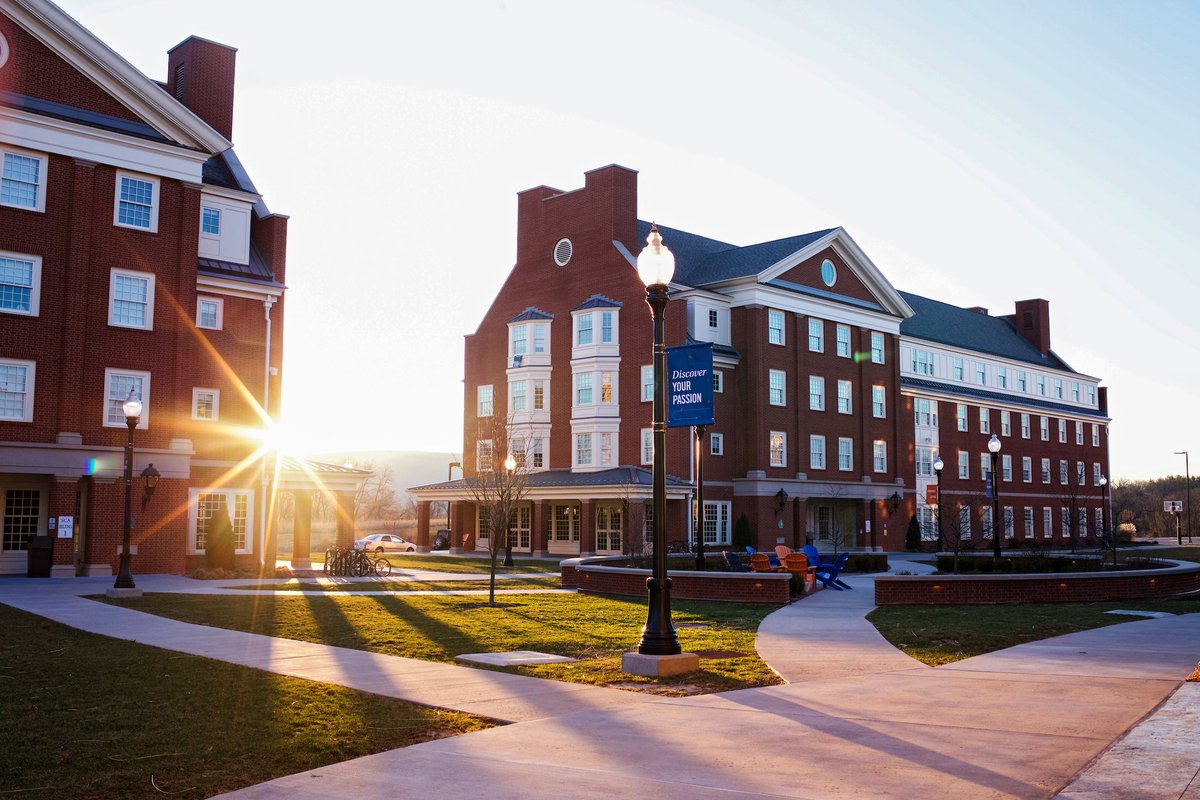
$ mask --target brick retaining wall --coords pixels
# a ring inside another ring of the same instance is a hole
[[[881,576],[875,580],[875,605],[935,605],[1088,602],[1156,598],[1200,590],[1200,563],[1171,561],[1175,566],[1158,569],[1132,570],[1114,573],[1065,573],[1014,575]]]
[[[672,581],[671,594],[673,599],[702,600],[783,605],[790,601],[790,575],[781,573],[700,572],[687,570],[667,570]],[[605,566],[603,562],[625,560],[621,557],[597,557],[564,560],[560,566],[562,586],[593,594],[638,597],[646,597],[646,581],[650,576],[651,570]]]

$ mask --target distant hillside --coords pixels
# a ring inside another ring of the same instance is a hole
[[[403,451],[342,451],[335,453],[328,453],[310,456],[312,460],[342,465],[348,462],[356,468],[365,468],[370,464],[391,470],[397,497],[402,497],[408,488],[447,480],[447,465],[453,461],[461,461],[461,455],[456,453]],[[461,472],[456,468],[453,473],[455,478],[461,477]]]

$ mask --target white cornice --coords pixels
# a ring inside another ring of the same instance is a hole
[[[251,299],[272,303],[283,295],[284,288],[240,281],[230,278],[221,278],[202,274],[197,276],[197,287],[208,293]]]
[[[262,197],[256,194],[228,188],[216,186],[211,184],[204,184],[202,190],[204,194],[223,198],[245,204],[251,207]]]
[[[1049,375],[1058,376],[1082,383],[1093,383],[1097,385],[1101,382],[1100,378],[1081,373],[1063,370],[1026,361],[1018,360],[981,351],[973,350],[917,337],[902,333],[900,345],[918,345],[923,349],[940,350],[955,356],[963,356],[976,360],[986,360],[990,363],[1028,372],[1032,375],[1039,372]],[[902,364],[902,373],[918,378],[927,377],[904,369]],[[985,387],[989,390],[994,390],[998,387]]]
[[[729,288],[733,308],[748,306],[762,306],[846,324],[899,336],[900,318],[889,313],[860,308],[836,301],[797,293],[759,283],[752,279],[739,286]]]
[[[208,156],[204,153],[180,147],[174,144],[153,141],[5,107],[0,107],[0,141],[33,150],[63,155],[199,185],[202,181],[202,167]]]
[[[172,98],[154,81],[147,77],[76,21],[48,0],[3,0],[4,12],[50,49],[165,136],[184,145],[213,155],[232,147],[231,143],[184,106]]]

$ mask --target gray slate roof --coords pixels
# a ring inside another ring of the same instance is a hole
[[[915,312],[914,316],[901,322],[900,329],[902,335],[989,354],[1052,369],[1074,372],[1068,365],[1052,352],[1046,356],[1020,334],[1009,320],[980,313],[906,292],[899,293]]]
[[[6,106],[91,127],[117,132],[159,142],[168,142],[167,138],[150,126],[140,122],[128,120],[43,99],[30,97],[10,91],[0,90],[0,105]]]
[[[828,229],[742,247],[660,225],[658,225],[664,243],[676,257],[675,281],[685,285],[698,287],[725,280],[755,275],[789,255],[805,247],[837,229]],[[649,233],[651,223],[639,219],[638,224],[639,247]]]
[[[529,488],[562,488],[608,486],[652,486],[652,471],[643,468],[632,466],[622,466],[607,470],[584,473],[575,473],[569,470],[562,469],[529,473],[525,485]],[[469,490],[470,482],[469,478],[412,487],[414,490],[434,489]],[[666,483],[668,487],[689,487],[689,483],[674,476],[666,475]]]
[[[256,244],[251,239],[249,264],[241,264],[202,257],[198,258],[198,272],[213,277],[220,277],[264,283],[282,288],[283,284],[276,281],[270,266]]]
[[[1107,419],[1106,415],[1098,410],[1051,401],[1038,395],[1023,395],[991,391],[960,382],[930,380],[905,376],[901,378],[901,387],[920,388],[976,398],[999,403],[1011,403],[1053,412],[1096,417],[1100,419]]]
[[[530,306],[508,322],[519,322],[533,320],[552,320],[554,315],[541,310],[535,307]]]
[[[623,306],[622,302],[607,297],[599,294],[593,294],[585,301],[574,310],[576,311],[599,307],[619,308]]]

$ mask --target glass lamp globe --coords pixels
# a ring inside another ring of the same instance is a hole
[[[990,453],[995,454],[1000,452],[1002,445],[1000,440],[996,434],[992,434],[987,444],[987,447]]]
[[[933,467],[936,472],[941,472],[944,467],[944,462],[939,456],[934,463]]]
[[[667,285],[673,277],[675,266],[674,254],[662,243],[662,238],[656,226],[652,225],[652,229],[647,237],[647,246],[642,250],[637,259],[637,268],[639,277],[646,286]]]
[[[514,470],[516,466],[516,462],[514,457],[511,453],[507,455],[504,463],[505,469],[510,472]]]
[[[131,393],[129,397],[122,405],[124,416],[128,419],[138,419],[143,409],[142,403]]]

